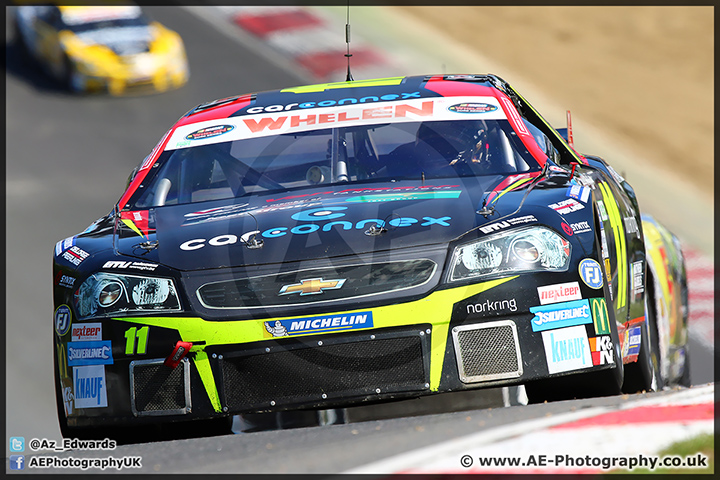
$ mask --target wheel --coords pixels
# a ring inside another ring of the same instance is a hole
[[[655,318],[654,298],[650,300],[652,296],[651,291],[646,290],[645,297],[645,321],[641,331],[641,344],[637,362],[625,365],[625,378],[622,391],[630,394],[645,391],[658,391],[662,389],[664,384],[660,370],[660,355],[658,335]]]

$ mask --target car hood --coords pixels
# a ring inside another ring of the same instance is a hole
[[[109,48],[117,55],[122,56],[133,55],[148,52],[149,46],[153,39],[153,32],[151,26],[137,26],[133,27],[114,27],[95,30],[76,34],[77,38],[89,45],[103,45]]]
[[[386,250],[446,243],[479,226],[517,210],[523,197],[522,192],[505,195],[496,203],[497,212],[490,219],[476,213],[489,193],[497,193],[498,185],[503,183],[503,177],[471,177],[443,183],[412,182],[373,184],[350,188],[335,186],[310,191],[292,192],[174,206],[165,206],[145,211],[124,212],[116,230],[116,247],[118,252],[181,270],[193,270],[290,262],[319,258],[347,256]]]

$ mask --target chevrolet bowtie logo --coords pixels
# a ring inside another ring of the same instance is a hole
[[[286,285],[281,288],[279,295],[286,295],[298,293],[302,296],[307,295],[323,293],[324,290],[338,289],[342,287],[346,279],[326,280],[322,278],[315,278],[313,279],[306,279],[296,284]]]

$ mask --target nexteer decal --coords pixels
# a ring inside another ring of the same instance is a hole
[[[578,282],[569,282],[567,283],[550,285],[537,287],[538,294],[541,305],[574,300],[579,300],[582,298]]]
[[[322,107],[340,106],[348,104],[352,104],[374,102],[384,101],[403,100],[414,98],[421,98],[419,90],[414,92],[403,92],[399,94],[388,94],[380,96],[368,96],[360,98],[349,97],[338,100],[331,100],[331,99],[315,102],[292,103],[285,105],[276,104],[265,106],[256,106],[248,108],[245,112],[249,114],[268,113],[287,111],[295,109],[302,109]]]
[[[542,334],[548,368],[548,372],[551,374],[593,367],[587,334],[584,326],[574,326],[555,330],[543,331]]]
[[[373,328],[373,318],[371,310],[350,314],[321,316],[280,320],[272,322],[264,321],[263,325],[267,333],[266,336],[277,337],[299,335],[310,333],[316,333],[340,331],[362,328]]]
[[[350,105],[319,108],[301,112],[278,114],[261,114],[227,118],[222,126],[234,128],[225,132],[221,137],[213,136],[191,140],[194,145],[207,144],[280,134],[300,132],[317,129],[389,123],[413,122],[419,120],[448,120],[457,119],[459,115],[465,116],[469,113],[458,114],[448,110],[447,106],[463,101],[470,103],[481,99],[490,104],[498,104],[494,97],[467,97],[437,98],[411,99],[403,101],[386,102],[378,105]],[[195,123],[178,127],[167,144],[166,150],[188,147],[187,136],[209,128],[218,126],[216,120]],[[481,118],[503,120],[507,118],[500,108],[494,111],[477,113]]]
[[[532,330],[535,332],[564,327],[580,325],[592,323],[592,319],[590,307],[587,300],[576,300],[578,301],[567,302],[541,306],[530,307],[530,312],[536,315],[531,321]]]
[[[83,341],[93,341],[102,340],[102,323],[86,323],[84,324],[76,324],[72,326],[71,340],[74,342]]]
[[[291,228],[287,227],[273,227],[260,232],[264,238],[275,238],[290,234],[301,235],[316,232],[327,232],[337,227],[344,230],[357,229],[363,230],[373,225],[385,226],[386,222],[380,219],[364,219],[355,223],[348,221],[333,221],[323,224],[309,223],[297,225]],[[300,221],[334,220],[346,216],[342,212],[349,207],[319,207],[290,215],[293,220]],[[427,227],[435,225],[449,228],[451,217],[446,216],[440,218],[424,217],[420,220],[410,217],[404,217],[394,218],[387,222],[391,227],[411,227],[417,224],[421,227]],[[208,240],[204,239],[195,239],[186,241],[180,245],[180,249],[187,251],[197,250],[204,247],[206,243],[212,246],[223,246],[235,244],[239,240],[238,236],[231,234],[224,234]]]

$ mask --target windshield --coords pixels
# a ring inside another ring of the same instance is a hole
[[[165,151],[158,159],[152,175],[146,179],[143,193],[133,205],[136,209],[230,198],[270,191],[280,191],[334,184],[352,184],[371,181],[419,180],[489,175],[506,175],[540,170],[539,164],[535,161],[506,120],[445,120],[439,121],[393,123],[378,125],[365,125],[250,138]]]

